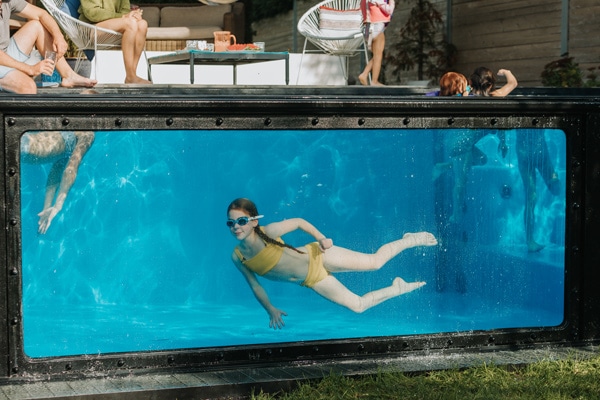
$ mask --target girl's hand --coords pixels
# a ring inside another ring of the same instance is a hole
[[[269,327],[275,329],[282,329],[285,325],[285,324],[282,317],[288,315],[285,312],[276,308],[272,308],[269,312],[270,320]]]
[[[318,240],[319,246],[322,252],[326,252],[325,251],[333,246],[333,242],[332,239],[327,238],[323,238]]]

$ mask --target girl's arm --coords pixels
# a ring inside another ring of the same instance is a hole
[[[324,235],[313,225],[307,221],[301,218],[292,218],[284,221],[268,224],[270,225],[265,226],[265,233],[272,238],[276,237],[280,237],[286,234],[299,229],[314,237],[319,244],[322,251],[324,251],[333,246],[333,242]]]
[[[512,74],[510,70],[500,69],[497,74],[499,76],[504,76],[507,81],[505,85],[498,89],[493,91],[490,96],[498,97],[502,97],[506,96],[512,92],[518,85],[516,77]]]
[[[287,313],[278,309],[272,305],[266,292],[262,286],[258,281],[255,274],[242,264],[236,254],[232,253],[232,260],[234,264],[243,275],[250,287],[255,297],[268,314],[270,319],[269,327],[276,329],[282,329],[285,324],[283,320],[283,316],[287,316]]]

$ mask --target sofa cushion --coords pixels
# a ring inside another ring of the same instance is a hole
[[[180,26],[176,27],[152,27],[148,28],[146,39],[151,40],[203,40],[214,39],[213,32],[221,30],[223,29],[218,26],[185,27]]]
[[[160,11],[159,7],[147,6],[143,6],[145,7],[141,7],[141,8],[143,12],[143,19],[147,21],[149,27],[158,27],[160,23]]]
[[[223,15],[231,11],[231,5],[227,4],[228,5],[206,6],[176,7],[164,7],[161,9],[160,22],[160,27],[176,27],[185,26],[190,27],[219,26],[218,30],[222,29],[223,21]]]

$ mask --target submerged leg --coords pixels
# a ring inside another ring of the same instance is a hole
[[[334,246],[323,253],[323,263],[326,270],[333,272],[368,271],[378,270],[390,260],[401,252],[409,248],[420,246],[433,246],[437,244],[437,240],[434,235],[428,232],[418,232],[416,233],[406,233],[403,238],[386,244],[382,246],[373,254],[368,254],[354,251],[340,247]]]
[[[359,296],[352,292],[334,277],[330,275],[313,286],[313,290],[322,296],[337,304],[345,307],[357,313],[361,313],[385,301],[390,299],[412,291],[421,287],[427,283],[423,282],[406,282],[400,277],[395,278],[391,286],[369,292],[362,296]]]

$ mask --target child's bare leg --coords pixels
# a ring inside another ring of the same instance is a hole
[[[359,296],[349,290],[334,277],[331,275],[314,285],[313,288],[317,293],[331,301],[347,308],[354,312],[361,313],[385,301],[390,299],[412,291],[421,287],[427,283],[423,282],[406,282],[400,277],[395,278],[391,286],[369,292],[362,296]]]
[[[404,250],[410,248],[418,246],[433,246],[437,244],[437,240],[434,235],[428,232],[419,232],[415,233],[406,233],[403,238],[386,244],[380,247],[375,254],[371,254],[363,253],[336,246],[326,250],[323,254],[323,263],[326,270],[332,272],[371,271],[380,269],[384,264]]]
[[[428,232],[419,232],[415,233],[406,233],[403,238],[386,244],[379,248],[374,255],[378,269],[401,252],[409,248],[420,246],[433,246],[438,244],[437,240],[434,235]]]

